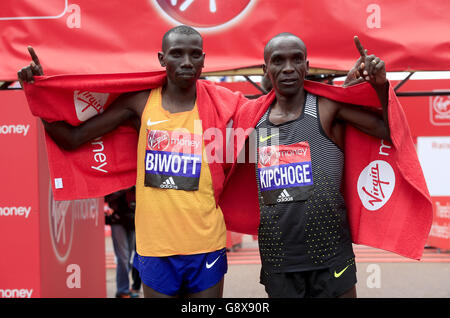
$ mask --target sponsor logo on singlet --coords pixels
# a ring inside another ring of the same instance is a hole
[[[277,202],[284,202],[293,201],[293,197],[288,193],[286,189],[284,189],[280,194],[278,197]]]
[[[147,138],[145,160],[145,186],[155,187],[165,189],[188,190],[197,190],[201,171],[202,151],[202,142],[201,135],[192,134],[188,132],[169,131],[159,130],[147,130]]]
[[[313,182],[310,149],[308,142],[301,142],[291,145],[276,145],[261,147],[258,150],[258,168],[259,184],[262,197],[265,204],[271,204],[294,201],[305,200],[309,197],[313,188]],[[289,188],[289,192],[285,191]]]
[[[383,160],[375,160],[365,167],[358,178],[357,187],[358,195],[363,205],[367,210],[374,211],[379,209],[385,205],[389,200],[394,190],[395,184],[395,174],[393,169],[389,163]]]

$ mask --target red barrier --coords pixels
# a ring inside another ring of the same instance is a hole
[[[103,199],[96,199],[69,201],[54,201],[51,194],[48,168],[42,126],[40,122],[30,114],[23,91],[0,91],[0,148],[2,152],[0,159],[0,239],[0,297],[106,297],[106,284]]]
[[[422,136],[450,136],[450,96],[441,96],[436,96],[398,97],[403,107],[409,123],[411,131],[413,137]],[[430,79],[428,80],[408,80],[397,92],[417,92],[450,91],[450,79]]]
[[[237,249],[241,247],[243,238],[243,234],[230,231],[227,231],[227,235],[226,248],[230,250],[232,250]]]
[[[433,205],[434,216],[429,238],[427,244],[430,246],[437,247],[446,250],[450,250],[450,196],[446,196],[444,197],[432,197]]]
[[[427,245],[439,248],[446,250],[450,250],[450,191],[448,188],[448,161],[445,162],[448,157],[448,151],[450,144],[447,142],[442,145],[447,149],[435,149],[424,156],[419,150],[419,157],[430,192],[433,203],[433,221]],[[412,134],[415,138],[423,136],[434,137],[433,140],[439,140],[439,136],[450,136],[450,96],[436,96],[408,97],[399,97],[404,108],[411,130]],[[398,91],[450,91],[450,79],[440,79],[438,80],[410,80]],[[436,172],[429,171],[429,165],[437,165]],[[423,162],[426,158],[430,158],[432,162]]]

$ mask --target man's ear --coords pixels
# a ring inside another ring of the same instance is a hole
[[[164,53],[162,52],[158,52],[158,59],[160,63],[160,64],[162,67],[166,67],[166,64],[164,60]]]
[[[262,68],[263,70],[264,76],[268,75],[267,74],[267,68],[266,64],[263,64]]]
[[[309,60],[306,60],[306,74],[310,73],[309,72]]]

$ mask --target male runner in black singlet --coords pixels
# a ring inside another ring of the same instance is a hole
[[[361,56],[346,80],[346,85],[368,80],[376,91],[383,108],[382,115],[362,108],[339,103],[320,96],[309,94],[303,88],[304,80],[309,68],[306,47],[301,39],[291,33],[283,33],[269,40],[264,51],[264,71],[271,81],[277,98],[256,125],[257,137],[257,158],[256,171],[260,205],[259,247],[262,262],[261,281],[270,297],[356,297],[356,269],[344,200],[340,191],[344,161],[344,125],[349,124],[372,136],[390,140],[390,134],[387,122],[387,105],[389,84],[387,80],[384,62],[374,55],[367,55],[356,36],[355,43]]]

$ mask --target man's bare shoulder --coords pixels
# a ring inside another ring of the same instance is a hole
[[[146,90],[136,91],[131,92],[127,92],[120,95],[118,99],[119,99],[124,102],[131,102],[129,101],[136,102],[146,102],[148,98],[151,91],[150,89]]]
[[[142,112],[146,104],[150,94],[151,90],[149,88],[148,90],[144,90],[124,93],[120,95],[114,103],[117,105],[120,105],[120,107],[125,107],[130,109],[134,111],[138,114],[140,115]]]

